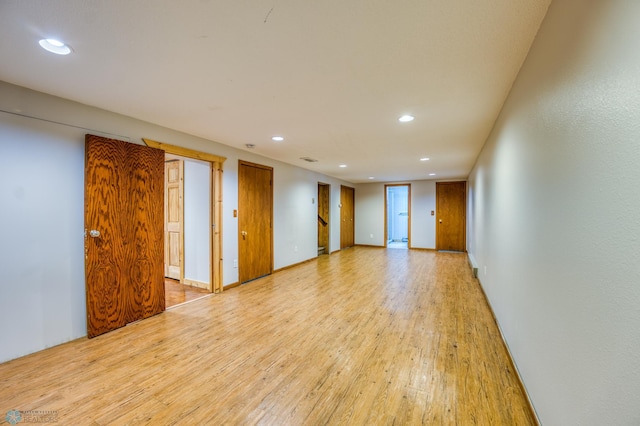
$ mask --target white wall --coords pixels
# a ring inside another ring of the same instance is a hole
[[[384,246],[384,215],[385,211],[384,196],[384,184],[380,183],[372,183],[355,185],[355,244],[364,245]]]
[[[549,425],[640,425],[640,200],[640,51],[637,46],[640,41],[640,2],[626,0],[591,2],[563,0],[553,2],[503,109],[469,179],[468,249],[479,265],[479,276],[542,424]]]
[[[0,180],[0,224],[0,325],[0,334],[9,344],[0,345],[0,362],[8,360],[86,335],[85,295],[83,246],[84,136],[88,132],[140,144],[143,137],[226,157],[223,181],[223,284],[227,285],[238,281],[238,270],[233,267],[233,261],[238,258],[237,221],[232,215],[238,204],[237,166],[240,158],[274,167],[274,258],[276,269],[317,256],[317,205],[310,202],[317,194],[317,182],[321,181],[331,185],[331,251],[339,250],[339,211],[337,205],[341,181],[207,140],[81,104],[0,82],[0,165],[5,177]]]
[[[210,242],[211,234],[210,230],[211,170],[210,163],[185,158],[184,166],[184,278],[193,281],[203,284],[209,284],[210,278],[211,247]]]
[[[436,229],[435,216],[431,216],[431,211],[435,211],[435,195],[436,181],[412,181],[411,186],[411,247],[418,248],[435,249],[435,233]]]
[[[83,244],[84,144],[73,141],[77,130],[51,123],[30,120],[22,117],[0,113],[0,167],[3,177],[0,181],[0,288],[0,334],[4,342],[0,346],[0,362],[86,335],[86,323]]]
[[[384,246],[384,215],[385,203],[384,199],[385,183],[366,183],[356,185],[355,195],[356,205],[355,225],[356,229],[356,244]],[[411,248],[435,249],[435,217],[430,215],[431,210],[435,210],[435,181],[425,180],[421,181],[415,181],[401,182],[411,185]]]

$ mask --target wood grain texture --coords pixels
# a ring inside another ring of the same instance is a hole
[[[211,294],[211,292],[206,289],[183,284],[178,281],[170,279],[165,279],[165,307],[167,308],[197,299]]]
[[[537,423],[527,406],[493,318],[463,254],[354,247],[202,299],[175,308],[159,315],[92,339],[81,339],[0,365],[0,409],[58,410],[59,424],[114,425],[124,424],[363,425],[533,425]]]
[[[341,206],[340,211],[341,218],[340,237],[340,249],[351,247],[355,244],[355,190],[354,188],[341,185],[341,195],[340,202]]]
[[[238,219],[239,233],[238,237],[239,255],[239,281],[242,283],[273,273],[273,171],[271,167],[239,161],[238,184]]]
[[[157,314],[165,310],[164,279],[164,168],[165,156],[162,150],[146,147],[141,145],[129,144],[127,148],[126,168],[129,172],[129,189],[123,201],[125,215],[123,219],[127,225],[126,234],[129,238],[128,251],[128,274],[123,278],[129,280],[128,312],[129,323]]]
[[[98,238],[85,237],[85,262],[88,336],[93,337],[164,310],[163,231],[164,153],[157,149],[87,134],[85,144],[86,159],[85,168],[85,228],[88,234],[92,229],[101,232]]]
[[[126,151],[123,145],[108,139],[87,135],[85,145],[85,258],[87,321],[88,335],[92,337],[122,326],[128,322],[126,309],[127,297],[125,283],[121,278],[125,258],[124,223],[120,220],[121,212],[121,192],[125,191],[128,185],[126,175],[120,172],[119,165],[125,163]],[[90,230],[100,231],[100,236],[96,238],[89,237]]]
[[[457,182],[436,182],[436,249],[441,250],[459,251],[462,252],[466,251],[466,182],[461,181]]]

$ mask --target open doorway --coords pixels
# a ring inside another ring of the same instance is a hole
[[[165,157],[165,213],[164,217],[165,247],[165,294],[166,306],[169,307],[199,298],[212,292],[211,277],[211,248],[209,232],[211,225],[210,221],[211,189],[211,163],[167,153]]]
[[[318,256],[325,254],[330,254],[329,237],[330,233],[329,228],[330,185],[318,182],[318,192],[317,196],[318,204],[318,225],[317,223],[318,231]]]
[[[410,184],[389,184],[385,186],[385,247],[390,248],[407,249],[411,247],[410,242]]]

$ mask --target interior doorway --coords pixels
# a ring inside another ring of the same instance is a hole
[[[407,249],[411,247],[410,242],[411,227],[410,212],[410,184],[389,184],[385,186],[385,247],[390,248]]]
[[[144,138],[142,139],[147,146],[165,150],[165,159],[179,159],[192,165],[187,166],[188,170],[194,169],[193,164],[197,170],[195,174],[188,171],[187,179],[190,174],[203,186],[202,182],[208,182],[208,191],[206,195],[189,195],[191,191],[187,192],[185,199],[190,200],[196,205],[192,209],[197,209],[199,219],[194,221],[188,218],[184,222],[185,227],[194,226],[199,240],[198,246],[203,247],[203,239],[209,251],[201,249],[197,252],[198,256],[193,265],[197,270],[196,277],[208,277],[208,279],[192,278],[188,258],[184,265],[187,271],[183,276],[184,284],[177,281],[179,285],[188,284],[194,291],[201,290],[211,293],[223,292],[222,277],[222,176],[224,163],[227,158]],[[206,288],[199,289],[195,281],[207,282]],[[165,283],[165,288],[171,290],[172,286]],[[187,239],[187,251],[192,240]],[[172,296],[165,289],[165,297]],[[203,252],[207,257],[206,261],[202,258]],[[190,295],[186,295],[184,301],[188,301]]]
[[[317,223],[318,231],[318,256],[325,254],[330,254],[329,239],[330,231],[329,221],[330,203],[330,185],[318,182],[318,192],[317,196],[318,204],[318,225]]]
[[[210,207],[211,203],[211,163],[172,154],[165,154],[165,225],[165,294],[167,307],[174,306],[203,296],[212,292],[211,275],[211,248],[209,232],[211,225]]]

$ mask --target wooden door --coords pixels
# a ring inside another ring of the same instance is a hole
[[[164,252],[165,272],[165,276],[180,281],[182,284],[184,280],[184,230],[184,204],[183,200],[184,188],[184,161],[180,160],[170,160],[165,163],[164,206],[164,216],[165,220],[164,229],[164,240],[165,248]]]
[[[238,177],[239,193],[238,201],[239,251],[239,282],[243,283],[272,273],[273,267],[273,256],[272,252],[273,240],[272,226],[273,208],[273,186],[272,181],[273,171],[271,167],[240,161]]]
[[[330,185],[326,184],[318,183],[318,194],[317,198],[318,202],[318,241],[319,255],[321,246],[325,249],[321,253],[330,253],[329,242],[329,201]]]
[[[462,252],[466,251],[466,182],[436,182],[436,250],[458,251]]]
[[[341,234],[340,238],[341,242],[341,249],[354,246],[355,234],[354,220],[355,212],[354,188],[345,186],[341,186]]]
[[[85,260],[87,319],[88,336],[93,337],[137,320],[162,312],[165,308],[163,266],[163,213],[164,151],[116,140],[87,135],[85,143]]]

